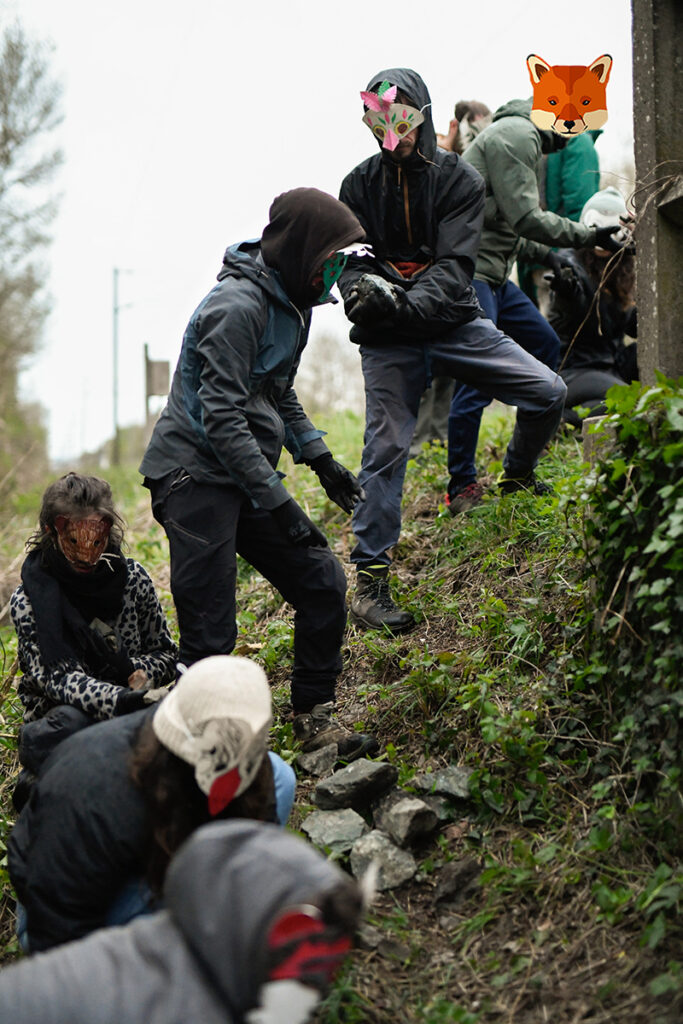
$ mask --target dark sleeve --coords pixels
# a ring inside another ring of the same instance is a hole
[[[305,334],[292,367],[286,390],[278,403],[278,410],[285,426],[285,446],[293,457],[295,463],[313,459],[329,451],[323,439],[324,432],[316,428],[307,416],[299,401],[293,386],[302,353],[307,341],[310,324],[310,311],[306,315]]]
[[[228,281],[226,289],[220,291],[204,305],[194,325],[198,335],[197,351],[201,361],[200,381],[198,392],[203,426],[209,443],[216,457],[238,485],[263,508],[271,509],[284,503],[289,496],[278,475],[264,455],[248,424],[246,413],[246,405],[250,395],[250,380],[259,341],[267,324],[267,301],[258,288]]]
[[[118,725],[125,720],[91,726],[60,745],[47,763],[8,841],[10,876],[27,914],[29,944],[33,953],[82,936],[102,926],[109,908],[122,883],[134,873],[143,874],[146,843],[145,814],[141,797],[128,778],[129,735],[137,729],[142,713],[130,716],[125,726]],[[92,746],[100,741],[97,731],[114,727],[121,731],[122,742],[108,750],[109,758]]]
[[[376,273],[376,261],[371,257],[357,257],[352,255],[348,259],[338,283],[339,290],[345,302],[351,289],[362,275],[368,273]],[[368,225],[364,217],[363,206],[359,193],[357,172],[352,172],[343,180],[340,190],[339,199],[352,210],[361,224],[370,244]]]

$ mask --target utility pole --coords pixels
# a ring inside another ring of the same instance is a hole
[[[119,371],[118,366],[119,359],[118,318],[120,309],[125,308],[133,304],[120,305],[118,298],[118,289],[119,273],[133,273],[129,270],[124,270],[114,267],[113,272],[113,340],[112,348],[113,362],[113,428],[112,451],[112,465],[118,466],[120,462],[120,438],[118,416]]]

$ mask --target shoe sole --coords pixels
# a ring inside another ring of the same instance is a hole
[[[387,624],[378,625],[370,623],[351,609],[350,614],[351,620],[356,624],[368,629],[379,631],[389,630],[394,635],[398,635],[412,630],[417,624],[414,620],[402,626],[391,627]]]

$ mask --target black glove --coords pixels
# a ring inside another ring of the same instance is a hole
[[[280,529],[293,545],[305,547],[327,547],[327,541],[325,537],[313,522],[307,517],[303,511],[293,499],[289,498],[285,503],[271,510],[271,513]]]
[[[398,286],[390,284],[378,275],[363,274],[353,287],[345,301],[345,312],[347,316],[353,323],[368,326],[387,318],[400,311],[407,303],[406,291]]]
[[[543,275],[548,279],[551,290],[566,299],[572,301],[578,301],[581,296],[581,286],[580,281],[574,269],[570,264],[563,267],[559,267],[553,275]]]
[[[121,692],[117,695],[114,710],[114,716],[119,716],[128,714],[142,709],[148,706],[148,702],[145,699],[145,691],[133,690],[122,688]]]
[[[351,513],[359,501],[365,500],[365,494],[357,478],[341,464],[334,460],[330,453],[325,453],[308,462],[308,464],[318,476],[327,496],[341,508],[345,513]]]
[[[620,241],[613,236],[616,232],[620,231],[619,225],[597,228],[596,231],[593,246],[607,251],[611,253],[619,252],[625,246],[625,241]]]
[[[557,252],[551,249],[548,253],[544,261],[546,266],[551,269],[555,278],[560,277],[562,268],[567,267],[572,267],[572,262],[568,257]]]

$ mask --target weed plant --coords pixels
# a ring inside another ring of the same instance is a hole
[[[481,505],[453,519],[445,508],[446,459],[443,445],[431,445],[407,467],[403,528],[392,568],[396,595],[416,616],[417,628],[401,637],[349,627],[338,693],[339,714],[358,727],[374,730],[408,790],[416,773],[458,763],[472,769],[470,801],[451,806],[455,821],[443,824],[433,842],[417,849],[419,880],[377,900],[371,921],[385,940],[355,953],[318,1017],[319,1024],[347,1021],[435,1024],[484,1022],[605,1024],[628,1017],[631,1024],[670,1024],[679,1019],[683,953],[677,920],[682,884],[676,836],[680,823],[679,766],[676,753],[680,717],[681,573],[683,402],[680,383],[661,381],[656,389],[620,388],[610,399],[607,437],[592,468],[584,465],[580,440],[563,434],[543,457],[538,473],[553,484],[556,494],[544,497],[521,493],[500,498],[494,485],[512,425],[510,411],[495,406],[485,414],[477,456],[488,491]],[[288,715],[293,613],[255,571],[240,562],[238,651],[262,662],[273,685],[275,716],[272,743],[291,762],[298,752]],[[150,569],[175,630],[169,587],[167,546],[132,467],[111,480],[129,523],[129,551]],[[353,542],[348,518],[329,502],[310,469],[282,459],[287,486],[313,519],[321,524],[354,585],[348,558]],[[15,765],[14,740],[20,716],[11,679],[5,679],[1,743],[8,777],[0,793],[0,877],[6,955],[13,955],[12,902],[1,845],[12,818],[9,794]],[[327,442],[337,459],[358,470],[363,423],[350,413],[329,418]],[[443,866],[474,860],[477,882],[449,904],[435,899]],[[294,825],[311,805],[311,782],[301,776]],[[3,558],[15,559],[28,529],[13,548],[6,537]],[[5,631],[9,665],[12,659],[12,637]]]

